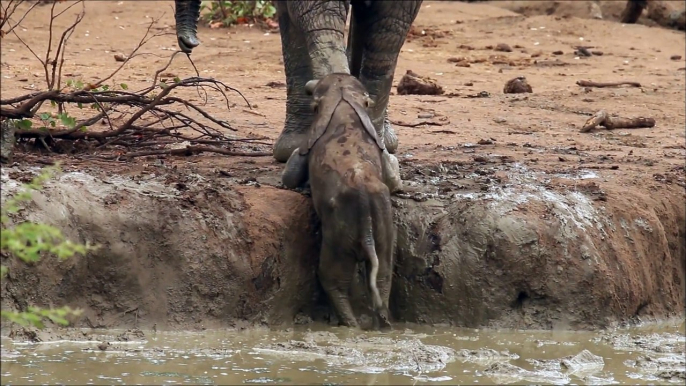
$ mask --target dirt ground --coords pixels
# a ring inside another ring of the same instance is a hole
[[[400,140],[398,155],[407,191],[394,199],[399,236],[392,310],[397,319],[418,322],[527,328],[590,328],[638,317],[661,317],[684,312],[686,252],[685,201],[685,33],[644,25],[623,25],[611,19],[620,13],[623,1],[604,5],[605,20],[589,20],[586,7],[561,6],[548,13],[555,1],[478,3],[426,2],[400,55],[394,83],[408,70],[436,79],[446,92],[438,96],[391,95],[389,114]],[[282,166],[269,157],[230,157],[215,155],[136,159],[129,162],[107,162],[56,154],[19,153],[13,168],[3,168],[3,188],[27,176],[29,166],[60,159],[67,174],[46,193],[34,218],[59,224],[78,239],[99,239],[110,247],[100,260],[75,258],[70,262],[41,264],[38,274],[19,267],[3,289],[3,305],[22,306],[25,300],[67,302],[87,309],[82,325],[131,327],[140,324],[174,327],[226,325],[228,320],[249,319],[271,324],[317,318],[312,305],[324,302],[312,279],[317,255],[316,223],[306,196],[278,188]],[[266,136],[273,143],[283,126],[286,100],[280,38],[257,28],[243,27],[198,30],[202,44],[191,56],[202,76],[215,77],[240,90],[253,105],[251,112],[236,94],[229,111],[220,97],[210,97],[206,110],[232,123],[238,137]],[[152,18],[162,18],[154,32],[174,32],[173,2],[118,2],[87,2],[87,16],[68,43],[66,77],[93,81],[117,68],[113,53],[126,53],[138,44]],[[42,87],[42,67],[13,35],[2,39],[2,99],[17,96]],[[114,84],[127,83],[132,90],[146,87],[177,45],[172,34],[154,39],[143,51],[151,54],[136,59],[113,78]],[[599,109],[622,116],[655,118],[654,128],[579,131],[584,122]],[[41,50],[48,38],[47,7],[39,7],[18,32],[27,44]],[[639,82],[642,87],[586,88],[575,85],[578,80]],[[534,93],[503,94],[506,81],[525,75]],[[182,78],[195,75],[187,59],[177,58],[168,71]],[[236,144],[236,150],[271,151],[270,144]],[[575,50],[580,44],[603,55],[577,56]],[[523,3],[532,3],[523,16],[507,9],[522,10]],[[64,28],[73,19],[64,17],[55,26]],[[179,95],[199,102],[193,90]],[[494,50],[498,44],[509,44],[509,52]]]

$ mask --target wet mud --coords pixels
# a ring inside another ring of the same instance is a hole
[[[598,176],[593,170],[554,174],[533,170],[519,164],[488,160],[471,164],[402,162],[406,191],[393,198],[398,237],[391,303],[392,315],[395,321],[473,327],[553,329],[587,329],[661,318],[684,313],[684,203],[676,187],[672,195],[655,196],[597,187]],[[307,195],[278,188],[278,167],[244,177],[238,168],[234,177],[219,177],[212,171],[150,164],[144,170],[122,169],[116,175],[96,167],[72,169],[50,183],[13,221],[28,219],[56,225],[72,240],[100,244],[99,251],[60,262],[48,257],[32,267],[3,257],[3,263],[10,267],[9,277],[3,281],[2,308],[22,309],[28,305],[67,304],[85,311],[74,323],[76,327],[194,329],[263,325],[286,327],[320,321],[337,324],[315,276],[320,239],[317,220]],[[16,191],[20,182],[30,179],[39,169],[16,166],[2,169],[3,197]],[[361,321],[369,316],[361,272],[352,295]]]
[[[686,352],[683,320],[625,329],[616,329],[599,332],[539,332],[402,325],[391,333],[361,332],[352,329],[334,328],[319,324],[287,330],[251,329],[208,330],[200,332],[163,332],[147,330],[105,330],[85,329],[49,330],[37,332],[39,342],[20,336],[2,338],[2,383],[123,384],[392,384],[605,384],[683,384]]]

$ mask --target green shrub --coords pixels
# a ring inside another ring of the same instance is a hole
[[[96,247],[78,244],[65,239],[60,230],[52,226],[25,221],[9,226],[10,215],[17,213],[20,209],[19,203],[32,200],[32,191],[39,190],[45,181],[58,171],[60,167],[56,166],[46,169],[29,183],[24,185],[18,194],[9,198],[2,204],[1,213],[0,252],[14,258],[18,258],[27,263],[34,263],[40,260],[42,254],[51,254],[62,260],[77,254],[84,254]],[[0,314],[2,318],[21,325],[42,328],[46,319],[61,325],[68,325],[67,317],[71,315],[79,315],[82,310],[76,310],[66,307],[45,309],[31,306],[25,311],[15,311],[1,310]],[[8,268],[0,265],[0,276],[4,279],[8,272]]]
[[[218,1],[202,1],[201,6],[201,17],[204,22],[211,26],[222,26],[226,27],[234,24],[253,23],[271,18],[276,14],[276,9],[270,0],[241,0],[235,1],[222,0]]]

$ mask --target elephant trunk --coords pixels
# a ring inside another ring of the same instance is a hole
[[[175,9],[176,31],[179,49],[188,54],[192,52],[193,48],[197,47],[200,43],[197,37],[197,25],[200,14],[200,10],[201,0],[175,0]]]

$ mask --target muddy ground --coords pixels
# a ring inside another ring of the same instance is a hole
[[[402,51],[396,73],[396,84],[407,70],[432,77],[446,90],[439,96],[392,95],[389,113],[400,139],[398,154],[407,191],[394,198],[398,245],[391,309],[398,321],[520,328],[594,328],[642,318],[660,318],[684,312],[686,252],[684,142],[684,33],[643,25],[623,25],[614,21],[564,15],[521,15],[489,3],[426,2]],[[3,309],[36,304],[67,304],[85,309],[76,326],[107,327],[211,328],[250,322],[279,326],[330,318],[315,277],[319,227],[306,195],[279,188],[282,166],[268,157],[230,157],[215,155],[140,158],[127,162],[93,160],[83,155],[18,153],[15,165],[1,169],[3,197],[47,161],[61,161],[66,173],[41,193],[21,216],[58,225],[74,240],[97,242],[104,247],[97,253],[60,262],[46,260],[34,268],[3,260],[12,270],[2,289]],[[200,29],[202,44],[191,56],[202,75],[215,77],[242,91],[254,106],[250,112],[236,95],[229,111],[220,97],[210,97],[206,110],[231,122],[240,137],[267,136],[266,144],[236,144],[236,150],[269,151],[284,122],[285,91],[279,34],[242,26],[229,29]],[[162,17],[157,32],[173,32],[172,2],[87,2],[87,16],[69,43],[65,74],[91,82],[116,68],[114,53],[132,50],[144,34],[151,17]],[[2,99],[42,87],[42,68],[14,36],[2,39]],[[177,45],[173,34],[154,39],[143,51],[156,54],[138,58],[114,77],[113,84],[126,83],[132,90],[146,87]],[[599,109],[627,117],[648,116],[658,121],[654,128],[579,133],[582,124]],[[24,24],[19,36],[30,46],[43,47],[47,41],[46,8],[41,6]],[[574,84],[579,80],[640,82],[642,87],[584,89]],[[524,75],[534,90],[529,94],[502,94],[506,81]],[[168,71],[182,78],[195,74],[191,64],[178,58]],[[603,55],[576,56],[578,44]],[[179,95],[199,102],[194,90]],[[64,18],[55,24],[64,28],[72,18]],[[494,50],[502,42],[512,50]]]

